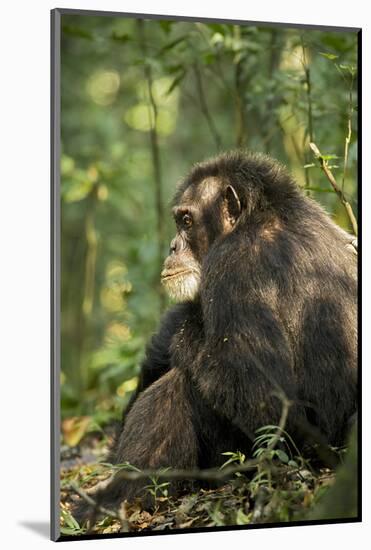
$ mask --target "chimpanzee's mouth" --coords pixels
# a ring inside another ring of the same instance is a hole
[[[194,272],[193,271],[193,270],[188,269],[186,270],[175,270],[177,271],[171,270],[164,270],[161,274],[161,280],[169,280],[169,279],[181,276],[189,275]]]

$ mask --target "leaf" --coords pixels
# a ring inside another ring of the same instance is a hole
[[[221,33],[217,32],[211,37],[210,44],[213,46],[218,46],[224,44],[224,37]]]
[[[63,436],[65,441],[68,446],[73,447],[77,445],[88,430],[90,424],[91,418],[90,416],[84,416],[80,417],[74,417],[66,419],[62,422],[62,430]]]
[[[280,461],[286,464],[287,462],[288,464],[289,459],[288,455],[283,451],[278,449],[278,450],[275,451],[276,456],[278,457]]]
[[[262,435],[257,437],[254,441],[253,448],[257,446],[259,444],[267,443],[268,442],[274,437],[275,437],[274,434],[264,434]]]
[[[181,529],[184,529],[192,526],[193,522],[197,520],[198,518],[195,518],[197,517],[189,519],[189,520],[179,524],[177,527]]]
[[[61,516],[65,525],[61,526],[60,530],[62,534],[71,535],[69,534],[75,535],[80,534],[84,532],[84,529],[80,527],[79,523],[78,523],[69,511],[65,509],[61,509]]]
[[[339,56],[334,54],[322,52],[318,52],[321,53],[319,54],[326,58],[331,60],[338,59]]]
[[[355,76],[356,72],[356,67],[349,65],[340,64],[339,67],[341,70],[349,72],[352,76]]]
[[[327,161],[330,160],[334,159],[338,159],[339,157],[336,155],[328,154],[330,155],[322,155],[322,159]]]
[[[93,34],[85,29],[77,26],[67,25],[63,25],[62,27],[62,31],[64,34],[89,40],[93,40]]]
[[[67,527],[63,527],[63,525],[60,529],[61,534],[68,535],[76,535],[80,533],[80,530],[78,531],[75,529]]]
[[[214,54],[211,52],[205,52],[203,55],[203,61],[206,65],[210,65],[214,62],[216,58]]]
[[[77,171],[72,178],[63,179],[61,188],[61,192],[63,200],[68,203],[77,202],[84,199],[88,196],[91,191],[93,187],[93,182],[89,180],[85,173],[81,171]]]
[[[165,45],[160,51],[159,55],[161,55],[167,51],[172,49],[179,44],[184,41],[187,40],[188,36],[189,35],[183,35]]]
[[[184,70],[183,64],[179,63],[175,63],[177,64],[169,64],[166,69],[167,73],[172,75],[179,72],[180,71]]]
[[[131,378],[128,380],[126,380],[119,385],[116,391],[116,392],[119,397],[123,397],[127,392],[131,392],[135,390],[137,388],[138,384],[138,376],[134,376],[136,377]]]
[[[124,463],[115,465],[114,467],[119,470],[122,469],[127,470],[131,471],[130,470],[138,472],[141,472],[141,470],[128,462],[126,462]]]
[[[242,508],[239,508],[236,515],[236,524],[239,525],[244,525],[249,523],[250,521],[250,517],[243,512]]]
[[[206,23],[205,26],[210,29],[214,31],[216,34],[216,32],[221,34],[224,36],[227,32],[228,28],[226,25],[215,23]]]
[[[173,23],[172,21],[161,20],[160,19],[159,24],[164,33],[168,35],[169,34],[170,34]]]
[[[265,432],[274,430],[278,430],[278,426],[274,425],[267,425],[257,429],[255,432],[256,433]]]
[[[111,39],[118,42],[125,43],[131,40],[131,37],[127,33],[123,34],[118,33],[117,31],[113,31],[111,35]]]
[[[165,94],[167,96],[171,94],[173,90],[177,87],[184,78],[186,74],[186,70],[182,70],[184,71],[176,77],[171,84]]]
[[[263,448],[259,448],[255,450],[253,454],[253,457],[258,458],[265,452],[265,449]]]
[[[224,468],[231,463],[235,462],[235,459],[233,458],[228,459],[225,463],[223,463],[220,467],[220,469],[223,469]]]

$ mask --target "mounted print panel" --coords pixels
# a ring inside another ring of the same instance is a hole
[[[266,23],[57,9],[52,11],[52,327],[52,537],[55,541],[360,521],[358,383],[358,219],[360,188],[358,167],[360,30]]]

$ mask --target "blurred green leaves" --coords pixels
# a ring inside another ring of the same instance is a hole
[[[98,176],[98,171],[96,166],[92,165],[85,170],[79,169],[75,166],[75,162],[72,158],[62,154],[61,163],[61,172],[62,180],[61,193],[62,199],[67,203],[79,201],[84,199],[88,196],[97,180]]]

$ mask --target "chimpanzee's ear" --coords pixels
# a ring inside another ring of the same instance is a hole
[[[229,219],[229,223],[234,226],[241,212],[241,204],[238,196],[236,191],[232,185],[228,185],[225,192],[225,199],[227,215]]]

